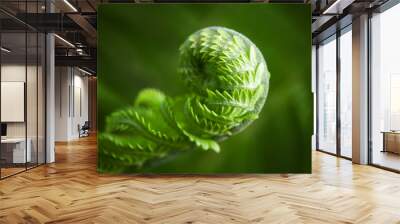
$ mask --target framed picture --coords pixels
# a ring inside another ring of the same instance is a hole
[[[98,166],[99,172],[112,173],[187,173],[211,174],[216,173],[311,173],[311,140],[313,124],[313,101],[311,89],[311,13],[309,5],[251,3],[247,4],[222,4],[127,4],[101,5],[98,12]]]

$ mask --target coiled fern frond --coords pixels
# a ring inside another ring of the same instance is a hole
[[[257,118],[266,100],[269,84],[269,74],[266,63],[259,49],[245,36],[233,30],[222,27],[208,27],[191,34],[180,47],[180,66],[178,71],[190,91],[186,95],[175,97],[170,97],[156,89],[144,89],[138,95],[133,105],[115,112],[106,118],[106,130],[99,135],[100,151],[99,170],[116,172],[121,171],[128,167],[138,168],[156,165],[172,155],[194,149],[220,151],[219,142],[241,131]]]

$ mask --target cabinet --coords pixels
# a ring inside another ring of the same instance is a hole
[[[400,132],[382,132],[383,134],[383,152],[390,152],[400,154]]]

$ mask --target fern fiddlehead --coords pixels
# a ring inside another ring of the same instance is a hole
[[[100,170],[109,171],[115,171],[122,170],[126,167],[140,168],[146,165],[153,165],[170,155],[196,148],[220,152],[220,147],[218,142],[241,131],[257,118],[265,102],[269,86],[269,74],[266,63],[259,49],[245,36],[233,30],[222,27],[206,27],[190,35],[180,47],[180,66],[178,71],[190,92],[183,96],[170,97],[155,89],[143,89],[138,95],[133,105],[115,112],[106,118],[106,130],[99,136],[100,144],[99,150],[100,156],[99,164]]]

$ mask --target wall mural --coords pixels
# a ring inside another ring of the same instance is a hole
[[[98,93],[99,99],[98,168],[99,172],[128,173],[254,173],[279,172],[310,173],[311,155],[312,111],[310,59],[311,44],[309,6],[270,5],[264,4],[149,4],[123,5],[102,5],[99,10],[99,58]],[[238,12],[247,19],[242,20],[235,16]],[[292,45],[294,49],[277,46]],[[301,29],[292,29],[295,24]]]

